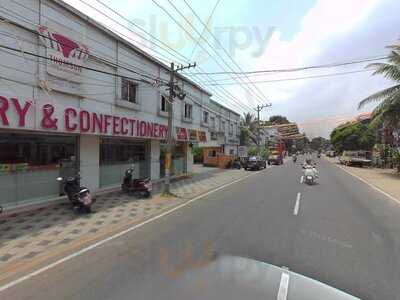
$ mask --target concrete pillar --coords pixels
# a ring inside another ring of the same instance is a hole
[[[100,139],[98,136],[80,135],[80,165],[81,185],[87,187],[92,191],[95,191],[99,189],[99,161],[100,143]]]
[[[151,167],[150,165],[151,171],[151,178],[152,180],[156,180],[160,179],[160,141],[158,140],[151,140],[150,154],[151,158]]]
[[[189,143],[185,143],[186,151],[186,159],[187,173],[190,174],[193,172],[193,160],[194,160],[192,152],[192,148],[189,147]]]

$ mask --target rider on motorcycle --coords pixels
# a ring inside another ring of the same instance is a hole
[[[306,159],[306,161],[304,165],[303,164],[304,172],[304,176],[313,176],[316,180],[318,177],[318,172],[315,166],[315,165],[312,164],[311,159]]]

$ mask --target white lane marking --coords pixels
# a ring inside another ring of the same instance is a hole
[[[304,175],[302,175],[300,179],[300,180],[301,185],[304,181]]]
[[[352,176],[353,176],[359,180],[366,184],[373,189],[381,193],[392,200],[400,204],[400,200],[389,194],[378,187],[370,183],[364,179],[358,176],[347,170],[341,166],[336,165],[337,167],[341,169],[345,172]]]
[[[284,272],[281,274],[281,278],[278,292],[277,296],[277,300],[286,300],[287,298],[289,284],[289,280],[290,278],[288,273]]]
[[[157,220],[178,210],[190,204],[211,194],[221,190],[229,186],[244,180],[250,177],[258,174],[264,171],[259,171],[250,174],[242,178],[238,179],[207,192],[192,199],[169,210],[159,215],[153,217],[143,222],[126,229],[116,234],[104,239],[99,241],[80,250],[69,255],[54,262],[35,271],[23,276],[0,287],[0,292],[1,292],[20,283],[49,270],[59,265],[76,257],[85,253],[110,241],[120,237],[126,234],[147,224]],[[270,168],[264,169],[269,170]]]
[[[301,193],[298,193],[296,199],[296,201],[293,213],[294,215],[298,215],[299,207],[300,203]]]

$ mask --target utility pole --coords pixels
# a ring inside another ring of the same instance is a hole
[[[257,131],[257,154],[260,155],[260,126],[261,128],[260,121],[260,113],[262,110],[263,109],[271,106],[271,104],[265,104],[263,105],[258,105],[256,109],[257,113],[257,124],[258,122]]]
[[[167,145],[165,157],[165,177],[163,189],[163,194],[166,195],[172,194],[170,192],[170,179],[171,175],[172,155],[172,147],[174,142],[173,133],[173,103],[176,96],[182,100],[187,96],[181,90],[179,94],[176,94],[175,90],[177,87],[174,82],[175,78],[175,73],[182,70],[191,68],[196,67],[196,63],[185,66],[182,65],[176,68],[174,63],[172,61],[170,71],[170,80],[168,84],[169,94],[167,104],[168,120],[167,141]]]

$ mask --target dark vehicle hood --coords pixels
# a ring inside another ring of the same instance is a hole
[[[168,298],[172,293],[175,300],[181,300],[185,299],[198,300],[208,299],[229,300],[242,299],[251,300],[281,299],[292,300],[351,300],[358,299],[341,291],[317,281],[282,268],[254,260],[240,257],[225,256],[219,258],[207,265],[194,270],[189,271],[180,276],[173,282],[169,284],[167,289],[163,292],[164,299]],[[287,293],[287,297],[278,298],[282,275],[285,272],[289,277]]]

